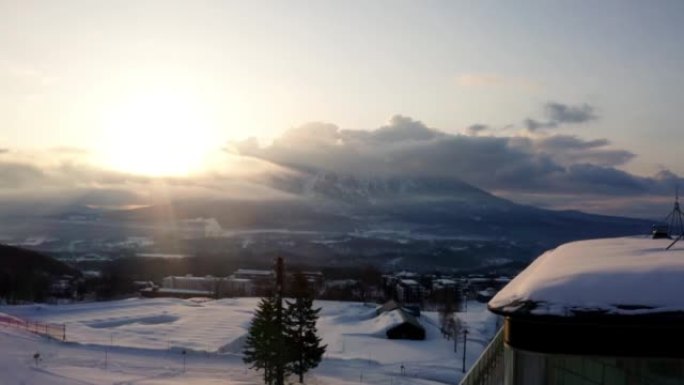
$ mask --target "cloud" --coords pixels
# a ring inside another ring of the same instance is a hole
[[[52,148],[40,156],[11,152],[3,156],[0,165],[0,197],[40,195],[45,199],[71,199],[85,204],[102,206],[159,203],[159,199],[181,199],[190,197],[266,199],[296,199],[296,189],[288,189],[270,183],[284,175],[305,176],[319,172],[372,177],[399,177],[410,181],[416,178],[443,178],[449,181],[463,181],[504,196],[514,197],[524,203],[526,196],[536,204],[548,203],[552,207],[583,208],[578,196],[590,198],[594,208],[603,200],[613,210],[617,201],[627,202],[631,199],[656,202],[658,197],[671,197],[675,184],[683,181],[679,176],[666,169],[653,176],[638,176],[620,169],[637,156],[630,151],[615,147],[605,138],[589,139],[574,135],[555,134],[541,130],[533,134],[496,130],[497,135],[492,135],[490,125],[474,124],[465,129],[468,135],[446,133],[408,116],[396,115],[378,128],[366,130],[343,129],[329,122],[313,122],[289,129],[269,144],[261,144],[255,139],[231,143],[225,149],[223,167],[192,177],[152,178],[108,170],[88,162],[88,155],[79,149],[65,148]],[[580,106],[551,107],[548,117],[554,125],[584,122],[597,118],[593,109]],[[37,158],[48,159],[39,163]]]
[[[466,129],[466,134],[472,136],[476,136],[485,131],[489,129],[489,126],[482,124],[475,124],[468,126]]]
[[[591,106],[585,103],[580,105],[574,106],[567,105],[555,102],[550,102],[545,105],[545,112],[551,121],[561,124],[562,123],[573,123],[571,124],[583,123],[597,119],[594,107]]]
[[[36,186],[45,180],[46,176],[40,168],[27,164],[11,162],[2,162],[0,165],[0,188],[15,188],[29,186]]]
[[[370,137],[377,142],[385,142],[418,141],[433,139],[442,135],[439,131],[427,127],[424,123],[402,115],[396,115],[391,118],[387,124],[372,132]]]
[[[574,106],[551,101],[546,103],[543,108],[544,112],[545,121],[541,121],[531,118],[527,118],[523,121],[523,125],[531,132],[551,128],[555,128],[567,124],[580,124],[589,122],[598,119],[594,107],[586,103]]]
[[[523,121],[523,125],[530,131],[532,132],[536,131],[540,129],[550,128],[554,128],[557,127],[557,123],[552,121],[545,122],[541,122],[534,119],[528,118]]]
[[[428,127],[422,122],[404,116],[392,118],[386,125],[374,130],[345,130],[328,123],[312,123],[290,130],[270,145],[258,146],[255,141],[244,142],[237,147],[242,154],[306,172],[333,172],[339,175],[354,175],[413,178],[434,177],[465,181],[481,188],[507,196],[521,194],[552,197],[568,195],[584,195],[607,201],[616,197],[637,197],[671,195],[672,180],[679,180],[677,175],[664,173],[651,177],[643,177],[618,169],[636,156],[630,151],[613,147],[609,140],[601,138],[588,140],[572,135],[498,136],[485,136],[450,134]],[[483,132],[486,125],[474,125],[470,133]]]
[[[606,139],[584,140],[576,136],[566,135],[552,135],[540,137],[535,140],[535,146],[537,151],[549,154],[558,162],[562,164],[567,165],[583,162],[603,166],[622,166],[637,156],[630,151],[610,148],[610,142]]]
[[[583,150],[602,147],[609,145],[611,143],[606,139],[599,139],[587,141],[571,135],[555,135],[543,138],[538,141],[539,147],[549,150],[555,150],[555,151],[571,149],[576,150]]]
[[[145,205],[156,205],[191,199],[232,199],[251,200],[296,199],[291,194],[275,189],[267,183],[272,174],[283,175],[292,171],[258,159],[225,155],[227,170],[212,170],[203,174],[186,177],[151,177],[131,174],[108,169],[86,161],[82,151],[58,148],[32,152],[16,151],[2,157],[0,167],[0,218],[9,215],[45,215],[75,205],[114,209]]]

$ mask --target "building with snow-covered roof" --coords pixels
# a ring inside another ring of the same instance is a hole
[[[398,301],[404,304],[410,303],[414,303],[418,304],[422,302],[423,296],[423,290],[420,284],[416,280],[412,279],[402,279],[397,282],[395,290],[396,292],[396,297]]]
[[[245,281],[239,281],[242,280],[250,280],[249,287],[245,286],[244,289],[248,291],[249,295],[264,295],[273,287],[275,280],[275,272],[271,270],[249,269],[239,268],[229,278],[233,280],[232,287],[238,287],[243,282],[247,285]]]
[[[238,278],[231,276],[222,280],[221,280],[219,288],[219,296],[223,297],[226,296],[232,297],[253,296],[257,294],[257,289],[254,283],[251,279],[242,278]]]
[[[161,289],[174,289],[174,291],[164,290],[162,291],[169,294],[173,293],[178,293],[183,290],[187,290],[191,292],[201,292],[207,295],[213,296],[217,295],[220,282],[222,278],[210,276],[194,276],[189,274],[184,276],[168,276],[162,279]]]
[[[665,250],[672,240],[641,237],[627,237],[573,242],[544,253],[494,297],[488,304],[491,311],[505,317],[502,339],[503,381],[506,385],[579,384],[684,384],[684,242]],[[497,348],[494,343],[488,350]]]
[[[407,309],[401,306],[395,300],[391,300],[376,308],[376,315],[379,319],[379,322],[385,325],[385,333],[388,339],[425,340],[425,329],[417,319],[420,315],[420,312],[414,313],[415,309]]]

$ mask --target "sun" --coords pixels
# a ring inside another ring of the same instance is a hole
[[[203,170],[210,152],[221,146],[217,139],[217,131],[209,116],[198,101],[180,93],[164,92],[149,92],[131,97],[110,110],[105,116],[103,124],[103,131],[100,155],[104,164],[119,171],[152,176],[175,176],[186,175]]]

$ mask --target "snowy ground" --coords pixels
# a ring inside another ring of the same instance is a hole
[[[69,305],[0,306],[0,312],[31,320],[66,324],[67,342],[58,342],[0,325],[0,385],[29,384],[43,385],[80,384],[132,384],[151,385],[174,384],[261,384],[261,377],[242,364],[240,351],[257,299],[243,298],[201,302],[177,299],[138,299]],[[319,331],[328,347],[324,362],[305,379],[308,384],[340,384],[357,383],[395,385],[447,383],[456,385],[461,377],[462,343],[457,354],[453,350],[453,342],[444,340],[437,329],[437,313],[425,312],[420,319],[427,332],[425,341],[408,341],[388,340],[383,336],[388,320],[375,317],[375,306],[346,302],[321,301],[316,304],[323,308],[318,325]],[[485,304],[470,302],[467,313],[457,314],[468,325],[467,366],[472,364],[495,332],[497,319],[487,311]],[[41,361],[36,366],[32,355],[40,353]],[[181,352],[187,350],[185,371]],[[399,367],[404,364],[406,375],[401,375]]]

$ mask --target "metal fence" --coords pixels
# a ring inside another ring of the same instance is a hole
[[[66,328],[65,324],[45,323],[20,319],[16,317],[10,317],[0,316],[0,325],[26,330],[26,331],[63,341],[66,341]]]
[[[504,355],[503,328],[500,328],[496,335],[489,344],[483,351],[478,359],[458,385],[502,385],[504,376]]]

